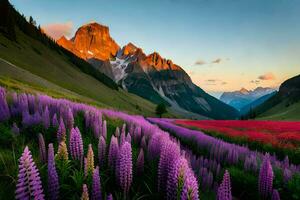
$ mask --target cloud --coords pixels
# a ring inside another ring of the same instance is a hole
[[[222,59],[220,58],[218,58],[214,60],[210,63],[217,64],[218,64],[222,62]]]
[[[265,81],[266,80],[275,80],[276,78],[273,73],[270,72],[259,76],[258,75],[258,79],[261,80]]]
[[[51,37],[56,40],[58,39],[62,36],[66,36],[67,37],[71,36],[73,28],[73,24],[70,20],[69,22],[63,23],[54,23],[45,25],[41,28],[45,31],[45,33]]]
[[[260,80],[252,80],[249,82],[257,85],[260,83]]]
[[[205,85],[224,85],[229,84],[227,82],[217,79],[208,79],[206,80],[205,81]]]
[[[206,64],[206,62],[202,60],[197,60],[194,65],[202,65]]]
[[[209,79],[205,81],[207,82],[214,83],[218,81],[219,80],[213,79]]]

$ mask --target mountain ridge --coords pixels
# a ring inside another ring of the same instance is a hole
[[[262,97],[275,91],[275,89],[268,87],[262,88],[264,87],[258,87],[253,90],[247,90],[246,88],[242,88],[239,90],[231,92],[225,92],[221,95],[219,99],[225,103],[239,110],[243,109],[243,107],[244,107],[258,99]]]
[[[235,109],[212,97],[199,87],[194,84],[188,74],[180,66],[175,64],[169,59],[163,57],[158,52],[154,52],[147,55],[143,52],[142,48],[138,47],[132,43],[129,43],[116,51],[115,46],[105,45],[113,48],[100,50],[101,45],[97,45],[99,49],[94,49],[84,48],[85,52],[80,52],[86,60],[88,62],[101,72],[107,75],[127,91],[131,92],[151,101],[156,104],[163,103],[175,109],[179,108],[212,118],[219,118],[221,119],[228,118],[232,119],[238,117],[238,113]],[[88,38],[92,35],[99,35],[100,39],[102,36],[102,32],[88,26],[98,26],[93,24],[87,24],[79,28],[79,30],[86,29],[86,30],[81,32],[86,33]],[[105,51],[105,55],[111,54],[103,59],[102,57],[90,55],[91,56],[86,56],[90,50],[93,54],[95,50],[100,51]],[[77,38],[76,33],[72,40],[84,43],[80,46],[87,46],[87,42],[91,39],[80,41]],[[75,48],[75,55],[81,49]],[[57,44],[64,46],[60,39]],[[112,44],[113,39],[108,39],[109,44]],[[95,31],[95,33],[91,33],[87,30]],[[68,44],[66,42],[66,48],[68,48]],[[110,36],[105,36],[106,38],[110,38]],[[219,112],[221,108],[223,112]]]

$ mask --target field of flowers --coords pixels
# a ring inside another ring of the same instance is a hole
[[[205,120],[201,121],[187,120],[175,120],[175,123],[181,125],[195,127],[204,130],[212,131],[232,137],[240,137],[248,139],[250,141],[256,141],[261,142],[266,144],[270,144],[276,147],[287,148],[298,148],[300,145],[300,122],[273,121],[264,121],[228,120]]]
[[[49,199],[80,199],[84,200],[93,199],[149,199],[188,200],[207,199],[230,200],[234,198],[239,199],[270,199],[274,200],[283,199],[299,199],[300,167],[291,163],[288,158],[280,160],[274,155],[252,151],[245,147],[228,143],[196,131],[174,125],[171,121],[160,119],[146,119],[141,116],[134,116],[112,110],[100,109],[84,104],[72,102],[64,99],[56,99],[43,95],[34,95],[23,93],[18,93],[0,88],[0,197],[6,199],[34,199],[38,200]]]

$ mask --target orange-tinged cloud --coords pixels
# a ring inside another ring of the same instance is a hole
[[[202,60],[197,60],[195,63],[195,65],[202,65],[206,64],[206,62]]]
[[[220,58],[218,58],[212,61],[213,64],[217,64],[221,63],[222,59]]]
[[[273,73],[270,72],[259,76],[258,79],[263,80],[275,80],[276,79]]]
[[[73,28],[73,24],[70,20],[70,22],[62,23],[56,23],[48,24],[42,27],[42,28],[45,32],[45,33],[51,37],[56,40],[60,38],[62,36],[67,36],[65,37],[71,36]]]

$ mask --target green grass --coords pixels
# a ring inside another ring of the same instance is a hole
[[[17,42],[12,42],[2,35],[0,33],[0,58],[11,63],[9,64],[0,59],[0,75],[2,76],[1,80],[6,79],[17,80],[17,81],[36,88],[42,88],[48,94],[58,93],[63,94],[72,98],[76,97],[84,102],[89,101],[93,101],[102,107],[113,108],[135,114],[142,114],[148,116],[154,116],[155,104],[152,103],[142,98],[120,89],[119,91],[110,89],[102,83],[94,78],[82,72],[67,59],[67,57],[51,49],[39,42],[29,37],[17,29]]]
[[[300,102],[297,102],[291,105],[287,106],[286,102],[283,102],[275,106],[266,112],[265,112],[257,117],[256,119],[263,120],[288,120],[290,121],[295,120],[300,120]]]

